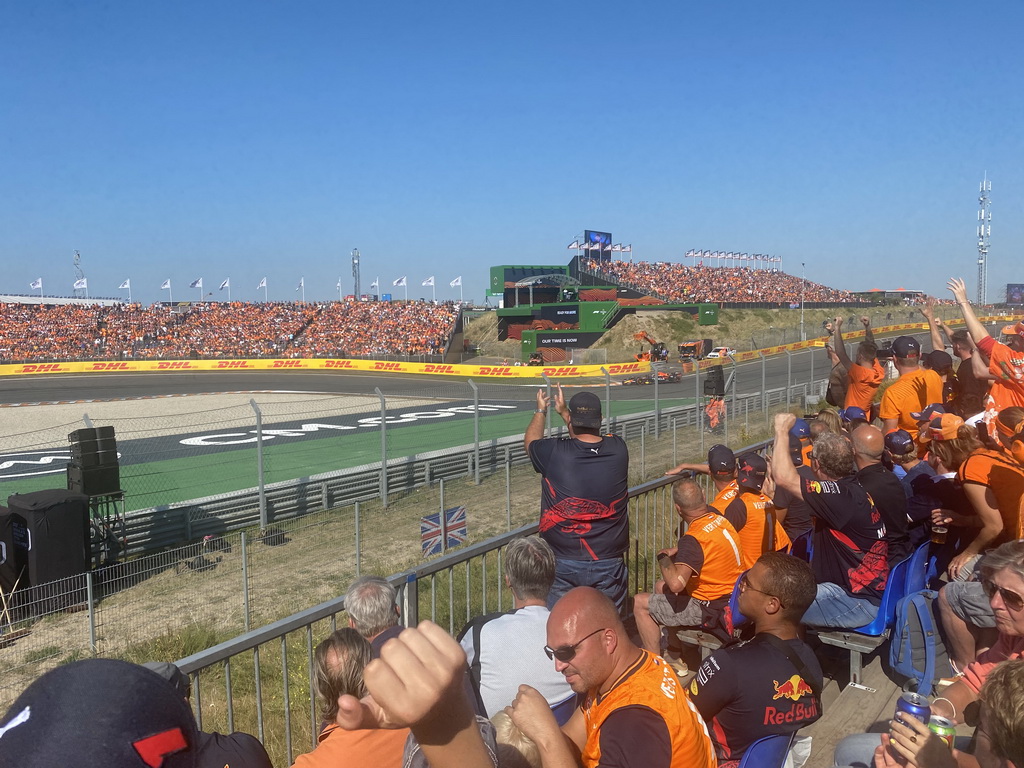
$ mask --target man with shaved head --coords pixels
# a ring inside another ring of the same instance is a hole
[[[885,525],[885,540],[888,544],[888,560],[890,567],[910,555],[906,494],[897,476],[882,464],[884,440],[881,430],[874,426],[865,424],[856,428],[851,436],[857,470],[854,477],[859,485],[866,491]]]
[[[712,768],[716,763],[708,731],[668,663],[631,643],[613,603],[600,592],[587,586],[570,590],[553,608],[547,624],[547,653],[573,690],[584,696],[583,703],[560,730],[546,701],[535,689],[523,684],[513,704],[506,709],[516,726],[539,747],[543,768],[615,766],[622,768],[668,768],[675,765],[690,768]]]

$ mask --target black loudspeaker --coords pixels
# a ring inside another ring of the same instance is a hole
[[[107,466],[100,466],[84,467],[75,463],[67,464],[67,487],[69,491],[88,496],[98,496],[120,493],[119,465],[115,464]]]
[[[716,366],[709,368],[706,372],[706,377],[703,382],[703,390],[704,394],[718,397],[724,397],[725,393],[724,376],[723,371],[721,366]]]
[[[16,587],[20,589],[28,584],[27,567],[28,539],[24,518],[4,506],[0,506],[0,588],[6,597],[10,595]]]
[[[88,519],[89,511],[87,496],[63,490],[46,490],[25,494],[16,494],[9,497],[10,514],[20,516],[24,521],[27,570],[29,585],[33,587],[84,573],[87,567],[90,538]],[[15,549],[20,549],[19,544],[15,540]]]
[[[96,466],[105,466],[116,465],[118,461],[116,441],[113,426],[79,429],[69,434],[68,438],[71,445],[72,462],[84,468],[90,468]]]

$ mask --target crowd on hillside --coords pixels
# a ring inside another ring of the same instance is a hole
[[[127,304],[109,306],[0,304],[0,362],[24,361],[236,358],[259,357],[302,357],[442,354],[448,344],[458,312],[456,304],[369,302],[347,301],[324,304],[215,302],[176,306]]]
[[[680,263],[607,261],[585,260],[584,267],[604,278],[625,284],[642,292],[650,292],[671,302],[685,303],[702,302],[726,303],[730,302],[743,303],[768,302],[773,303],[818,302],[829,303],[858,301],[850,292],[833,289],[777,270],[757,270],[746,267],[687,266]]]

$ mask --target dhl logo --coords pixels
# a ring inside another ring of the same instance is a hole
[[[372,370],[391,371],[402,371],[403,367],[401,363],[395,362],[375,362]]]
[[[805,695],[814,693],[810,687],[797,673],[780,685],[778,681],[772,680],[776,693],[773,697],[773,701],[782,698],[787,698],[793,701],[796,701]]]
[[[300,360],[274,360],[272,368],[300,368],[304,366]]]
[[[325,360],[325,368],[353,368],[354,366],[352,361],[348,360]]]
[[[162,361],[157,364],[157,370],[195,369],[195,367],[190,362],[184,361]]]
[[[424,364],[424,373],[440,373],[455,374],[456,372],[453,365]]]
[[[90,370],[97,371],[105,371],[130,370],[128,363],[124,362],[93,362],[91,366]]]
[[[61,372],[67,370],[61,364],[28,364],[20,367],[17,373],[33,373],[56,372]]]
[[[511,367],[497,367],[481,366],[479,370],[479,375],[484,376],[514,376],[514,374]]]
[[[222,360],[217,362],[216,368],[221,369],[242,369],[249,368],[248,361],[242,360]]]
[[[553,377],[561,377],[580,376],[581,374],[578,367],[556,367],[554,368],[543,368],[543,374]]]
[[[631,363],[627,364],[620,364],[607,366],[610,375],[629,373],[640,372],[641,368],[640,363]]]

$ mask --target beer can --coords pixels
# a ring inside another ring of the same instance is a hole
[[[930,703],[928,697],[912,692],[904,692],[901,697],[897,701],[894,715],[894,719],[905,724],[900,714],[908,713],[924,724],[929,723],[931,716]]]
[[[929,721],[928,725],[929,729],[947,743],[951,751],[953,748],[955,736],[955,726],[949,719],[938,716],[932,716]]]

